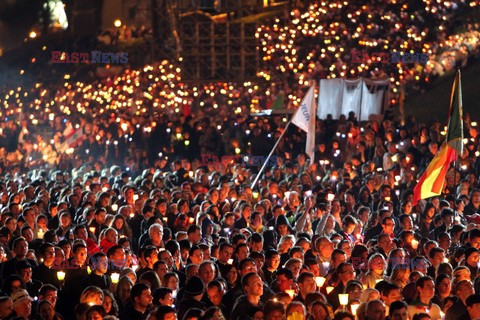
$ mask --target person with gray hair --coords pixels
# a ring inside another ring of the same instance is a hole
[[[130,215],[134,213],[133,207],[130,205],[124,205],[120,207],[118,211],[118,214],[121,214],[125,219],[129,219],[131,217]]]
[[[154,247],[160,248],[158,247],[163,247],[163,227],[160,223],[155,223],[150,226],[148,230],[149,240],[147,240],[146,244],[156,246]]]

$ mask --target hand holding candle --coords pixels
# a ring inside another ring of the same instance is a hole
[[[63,271],[58,271],[57,274],[57,278],[59,281],[63,281],[65,278],[65,272]]]
[[[111,279],[113,284],[117,284],[119,282],[119,278],[120,274],[118,273],[112,273],[111,275]]]
[[[348,305],[349,294],[340,294],[338,295],[339,299],[340,305],[344,306]]]
[[[315,277],[315,280],[318,288],[321,288],[324,284],[326,280],[324,277]]]

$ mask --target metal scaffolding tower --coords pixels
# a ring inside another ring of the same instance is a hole
[[[159,54],[169,54],[164,50],[175,48],[175,55],[182,58],[183,79],[197,82],[202,81],[241,81],[255,78],[259,67],[259,54],[257,49],[260,45],[254,36],[260,20],[246,18],[263,13],[269,10],[287,10],[289,1],[255,0],[234,1],[230,0],[151,0],[155,8],[156,18],[152,19],[157,27],[154,37],[161,48]],[[166,38],[166,28],[171,36]],[[159,36],[161,31],[163,39]],[[173,56],[171,50],[169,56]]]

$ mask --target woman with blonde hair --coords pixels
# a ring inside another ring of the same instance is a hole
[[[410,269],[408,264],[398,264],[393,267],[392,273],[388,279],[389,282],[396,284],[402,289],[407,285],[409,279],[410,273]]]

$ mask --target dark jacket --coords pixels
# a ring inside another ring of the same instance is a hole
[[[248,300],[246,296],[242,296],[237,299],[237,300],[230,317],[231,320],[236,320],[244,318],[244,316],[249,316],[247,317],[253,318],[256,312],[263,309],[263,304],[260,300],[259,302],[259,306],[255,306],[251,304]]]

